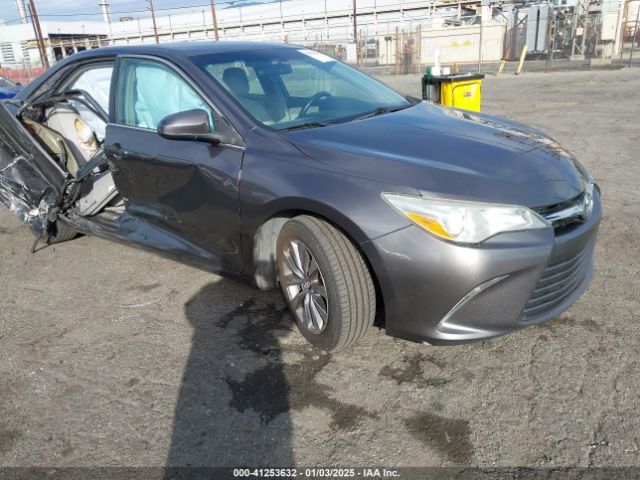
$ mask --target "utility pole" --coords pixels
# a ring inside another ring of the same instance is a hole
[[[356,56],[358,60],[358,65],[360,65],[360,46],[358,37],[357,18],[357,0],[352,0],[353,6],[353,35],[356,46]]]
[[[155,14],[153,2],[153,0],[147,0],[151,14],[153,27],[155,39],[156,44],[159,44],[159,39],[157,29]]]
[[[50,67],[47,55],[46,48],[42,34],[41,28],[34,2],[34,0],[29,0],[29,7],[32,18],[32,20],[40,54],[42,65],[47,69]]]
[[[217,22],[217,17],[216,13],[215,0],[210,0],[210,4],[212,17],[214,33],[214,37],[216,41],[219,41],[219,36]]]

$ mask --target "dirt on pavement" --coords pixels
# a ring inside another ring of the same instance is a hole
[[[359,345],[335,356],[312,350],[295,330],[278,293],[260,293],[241,284],[131,248],[88,236],[30,254],[33,235],[2,207],[0,213],[0,466],[155,466],[159,465],[352,466],[546,466],[640,465],[639,361],[640,168],[639,153],[640,70],[591,72],[541,73],[485,79],[482,110],[531,124],[551,134],[591,169],[603,192],[604,212],[596,254],[596,271],[590,289],[576,305],[553,321],[493,340],[454,347],[430,347],[392,339],[376,328]],[[418,76],[383,78],[405,94],[420,95]]]

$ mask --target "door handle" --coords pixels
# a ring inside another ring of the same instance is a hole
[[[106,153],[112,157],[114,159],[119,161],[123,160],[126,154],[126,152],[121,146],[118,142],[106,148]]]

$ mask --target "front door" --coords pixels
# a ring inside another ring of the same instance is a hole
[[[16,117],[14,112],[10,112],[7,108],[7,104],[0,103],[0,203],[4,204],[12,213],[36,232],[41,232],[46,226],[48,210],[54,206],[64,184],[67,175],[43,150]]]
[[[193,83],[169,65],[158,60],[131,58],[120,58],[116,86],[116,103],[115,122],[108,124],[105,143],[105,151],[113,169],[112,173],[117,189],[125,199],[127,213],[160,228],[175,238],[180,250],[189,249],[188,244],[207,251],[214,264],[227,271],[238,272],[242,270],[238,209],[238,184],[244,150],[238,136],[229,124]],[[158,123],[168,115],[196,108],[209,112],[212,132],[224,139],[220,145],[194,141],[172,140],[160,137],[157,132]]]

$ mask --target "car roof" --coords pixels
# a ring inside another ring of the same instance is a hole
[[[300,47],[288,44],[264,42],[226,41],[198,41],[194,42],[183,42],[167,43],[148,45],[130,45],[103,47],[98,49],[88,50],[71,56],[76,58],[85,57],[127,54],[143,54],[169,56],[183,56],[187,57],[215,53],[221,53],[237,51],[262,49],[273,48],[300,48]]]

